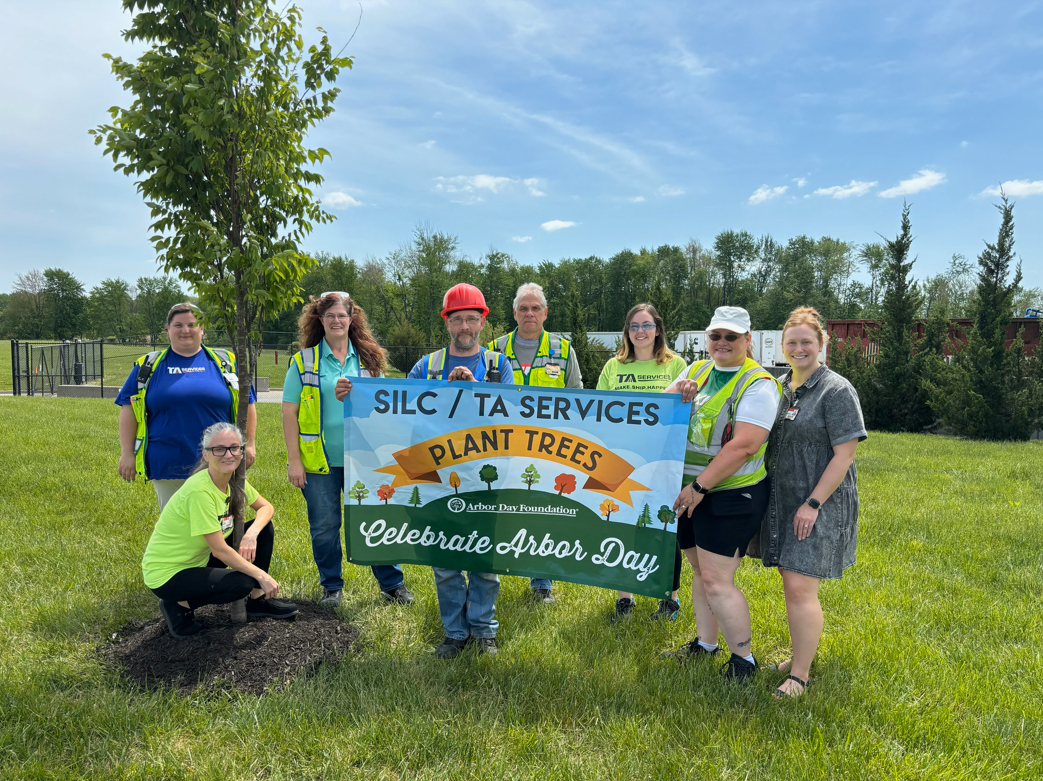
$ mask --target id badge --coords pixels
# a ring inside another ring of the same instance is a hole
[[[785,414],[785,420],[794,420],[799,412],[799,408],[795,407],[790,407],[792,408],[788,408]]]
[[[549,378],[554,379],[558,378],[561,372],[561,367],[557,364],[545,364],[544,369],[546,374]]]
[[[234,524],[234,517],[230,515],[226,515],[219,518],[221,530],[222,532],[226,532],[232,529]]]

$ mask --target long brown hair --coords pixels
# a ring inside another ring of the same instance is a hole
[[[652,317],[656,327],[656,333],[653,348],[654,357],[657,364],[663,364],[673,359],[676,355],[666,344],[664,323],[656,308],[650,303],[635,304],[626,315],[623,331],[623,336],[619,350],[616,357],[622,364],[636,361],[636,351],[630,338],[629,331],[631,322],[636,314],[640,312],[646,312]]]
[[[347,336],[358,354],[361,366],[366,369],[374,376],[379,376],[385,373],[387,365],[386,355],[369,330],[365,311],[346,294],[329,293],[319,298],[311,296],[309,302],[305,304],[298,321],[299,337],[299,348],[303,350],[316,346],[324,337],[325,332],[322,323],[322,316],[335,304],[343,304],[351,317]]]

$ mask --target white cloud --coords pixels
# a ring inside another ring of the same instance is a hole
[[[684,189],[678,186],[670,185],[665,185],[658,187],[658,195],[670,197],[683,195],[686,191]]]
[[[528,178],[523,180],[514,178],[484,174],[469,176],[462,175],[450,177],[435,177],[435,191],[449,194],[466,193],[474,193],[480,190],[486,190],[495,194],[512,188],[517,185],[524,185],[531,196],[542,196],[546,194],[539,189],[542,180],[535,178]]]
[[[514,236],[511,240],[520,243],[524,243],[528,242],[532,240],[532,236]]]
[[[545,196],[545,193],[539,189],[541,182],[539,178],[530,178],[523,180],[523,183],[528,189],[529,194],[535,197]]]
[[[803,188],[807,183],[807,179],[803,177],[799,177],[791,180],[797,184],[798,188]]]
[[[553,220],[546,222],[541,224],[541,228],[546,231],[551,232],[557,231],[563,229],[572,227],[576,225],[576,223],[572,221]]]
[[[629,199],[630,202],[634,203],[638,203],[645,202],[645,199],[646,200],[644,196],[637,196]]]
[[[431,149],[438,143],[434,140],[428,140],[421,143],[420,146],[426,149]]]
[[[362,205],[362,203],[351,196],[343,192],[331,192],[322,197],[322,203],[332,209],[339,210],[344,210]]]
[[[927,169],[922,169],[914,176],[909,179],[900,181],[898,185],[879,192],[879,197],[891,198],[903,195],[912,194],[926,190],[945,182],[947,178],[944,174]]]
[[[762,185],[748,199],[748,204],[759,204],[783,195],[787,190],[789,186],[784,186],[770,187],[766,185]]]
[[[815,195],[829,196],[838,199],[844,199],[853,196],[861,196],[865,194],[873,187],[877,185],[877,181],[869,182],[865,182],[853,180],[847,185],[839,185],[826,188],[821,188],[814,191]]]
[[[989,187],[982,191],[981,196],[999,196],[1003,194],[1010,197],[1020,197],[1043,194],[1043,180],[1030,181],[1028,180],[1009,180],[997,186]]]

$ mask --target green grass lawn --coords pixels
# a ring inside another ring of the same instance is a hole
[[[0,340],[0,391],[11,391],[13,387],[12,378],[11,344],[10,340]]]
[[[1043,576],[1043,492],[1040,487],[1043,443],[979,444],[925,436],[874,435],[859,449],[861,534],[857,566],[821,590],[828,625],[807,696],[778,704],[769,695],[780,676],[766,671],[745,689],[722,682],[713,664],[680,665],[657,658],[694,634],[690,607],[676,623],[661,625],[645,620],[655,602],[639,597],[638,616],[621,626],[608,624],[614,593],[570,584],[557,585],[558,605],[538,608],[527,599],[528,581],[506,577],[498,605],[500,656],[439,662],[430,653],[442,634],[430,569],[407,567],[407,583],[418,596],[413,607],[383,606],[369,570],[349,566],[342,614],[362,631],[359,653],[259,697],[243,695],[136,691],[98,661],[98,648],[126,622],[157,617],[156,599],[141,584],[139,560],[156,516],[156,496],[147,484],[126,485],[117,478],[116,406],[99,400],[0,398],[0,447],[5,464],[0,497],[0,778],[387,779],[682,779],[1031,779],[1043,776],[1043,622],[1039,621]],[[290,597],[317,597],[303,501],[285,479],[277,405],[261,405],[259,460],[250,480],[276,505],[277,543],[273,573]],[[739,572],[755,621],[753,651],[764,664],[784,657],[788,640],[779,575],[747,560]]]

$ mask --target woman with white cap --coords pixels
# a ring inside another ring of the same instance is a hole
[[[717,633],[723,634],[731,654],[723,672],[728,679],[747,679],[758,670],[751,649],[751,625],[748,603],[733,581],[747,546],[758,530],[767,505],[769,486],[764,462],[767,437],[775,422],[781,392],[777,380],[752,359],[750,316],[744,308],[726,306],[717,308],[707,331],[710,359],[694,363],[666,392],[682,393],[683,402],[692,402],[682,488],[672,508],[678,513],[678,541],[693,568],[692,599],[697,631],[697,637],[670,655],[682,661],[697,656],[716,656],[718,652]]]

